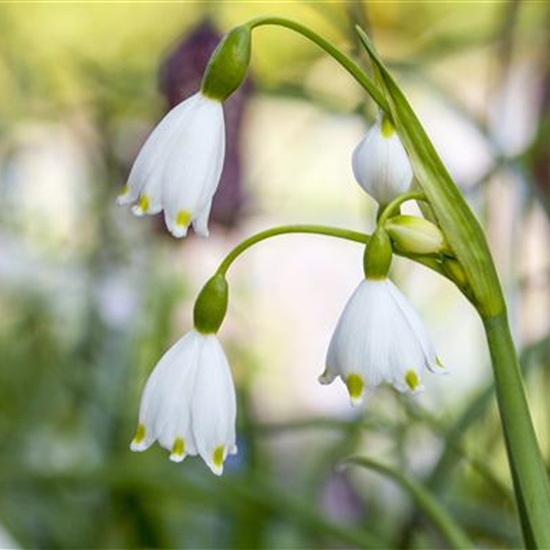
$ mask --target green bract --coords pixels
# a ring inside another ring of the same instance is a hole
[[[425,219],[415,216],[403,215],[399,215],[389,219],[384,226],[389,235],[396,250],[402,252],[416,254],[432,254],[449,253],[449,247],[441,230],[433,223]]]
[[[251,43],[251,33],[249,28],[245,26],[239,26],[230,31],[222,40],[212,55],[204,74],[201,91],[204,95],[212,99],[223,101],[233,93],[244,81],[250,61]]]
[[[201,290],[195,302],[194,311],[194,324],[197,331],[204,334],[217,333],[225,317],[228,303],[228,286],[226,278],[221,273],[216,273],[213,277],[208,280]]]

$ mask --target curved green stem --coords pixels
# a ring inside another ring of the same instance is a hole
[[[466,548],[473,548],[474,546],[462,529],[445,510],[428,490],[422,485],[410,477],[405,475],[398,470],[382,463],[369,457],[358,456],[347,459],[340,464],[354,464],[368,468],[378,472],[391,478],[402,487],[409,492],[416,502],[448,542],[451,548],[458,550],[462,550]]]
[[[364,244],[366,244],[370,238],[368,234],[345,229],[321,225],[299,224],[293,225],[280,226],[262,231],[246,239],[240,243],[232,250],[227,255],[221,263],[217,270],[217,273],[225,276],[230,266],[236,259],[241,254],[249,248],[254,245],[269,238],[284,234],[300,233],[307,234],[315,234],[334,237]]]
[[[403,194],[399,196],[384,207],[383,208],[379,217],[377,224],[379,227],[384,225],[384,224],[395,212],[403,203],[413,200],[422,201],[427,201],[427,198],[424,192],[420,191],[412,191]]]
[[[368,234],[341,228],[321,225],[299,224],[280,226],[262,231],[244,240],[228,253],[219,266],[216,273],[225,276],[231,264],[245,251],[252,246],[271,237],[287,234],[315,234],[339,238],[362,244],[367,244],[370,238]],[[421,255],[396,251],[396,254],[414,261],[434,271],[444,277],[454,281],[451,275],[445,271],[444,266],[440,261],[430,256]]]
[[[353,78],[365,89],[370,96],[387,115],[391,116],[387,102],[382,93],[359,65],[352,59],[333,44],[308,28],[294,21],[285,18],[272,16],[264,16],[252,20],[245,24],[251,30],[259,26],[274,25],[284,27],[294,31],[309,39],[324,50],[349,72]]]

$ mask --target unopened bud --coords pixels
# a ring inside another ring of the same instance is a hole
[[[244,81],[250,61],[251,43],[251,33],[249,28],[245,26],[240,26],[231,30],[222,40],[212,55],[205,71],[201,89],[202,93],[212,99],[223,101],[233,93]]]
[[[449,253],[449,248],[444,235],[437,225],[423,218],[406,215],[399,215],[389,219],[384,226],[390,237],[394,246],[397,251],[415,254],[430,254]]]

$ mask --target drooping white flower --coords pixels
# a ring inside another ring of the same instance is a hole
[[[229,365],[216,334],[202,334],[194,330],[189,332],[167,351],[157,364],[146,383],[141,399],[138,428],[130,447],[133,451],[143,451],[156,441],[171,452],[170,459],[179,463],[188,455],[200,455],[214,473],[221,476],[225,457],[237,453],[235,428],[236,408],[235,391]]]
[[[138,155],[131,170],[127,183],[117,201],[120,205],[136,203],[131,210],[137,215],[155,214],[163,210],[167,227],[175,237],[184,237],[191,222],[196,233],[202,236],[208,236],[208,221],[212,199],[219,182],[223,165],[225,149],[225,129],[222,103],[199,92],[169,111],[149,136]]]
[[[352,404],[356,405],[361,403],[366,389],[374,387],[384,382],[392,384],[399,392],[417,392],[423,389],[422,380],[425,368],[435,372],[444,372],[444,368],[436,356],[424,325],[413,308],[403,295],[389,279],[366,279],[362,281],[348,302],[339,320],[328,349],[325,372],[320,377],[321,383],[328,384],[339,375],[348,388]]]
[[[375,123],[369,130],[355,149],[352,156],[352,166],[355,178],[364,190],[380,204],[384,205],[389,203],[398,196],[409,190],[412,182],[413,172],[409,159],[394,128],[388,120],[380,116]]]

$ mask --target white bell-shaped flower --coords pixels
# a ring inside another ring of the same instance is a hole
[[[326,369],[320,378],[321,383],[328,384],[339,376],[347,386],[352,404],[356,405],[361,403],[366,390],[385,382],[393,385],[395,389],[401,392],[417,392],[423,389],[422,380],[425,368],[435,372],[444,372],[444,368],[436,356],[425,327],[413,308],[403,295],[391,281],[386,279],[364,279],[348,302],[339,320],[328,350],[326,361]]]
[[[225,129],[222,103],[199,92],[169,111],[149,136],[135,160],[126,185],[116,201],[121,205],[136,203],[131,210],[137,215],[155,214],[163,210],[167,227],[175,237],[185,237],[188,227],[191,222],[196,233],[202,236],[208,236],[208,221],[213,196],[218,186],[223,166],[225,147]]]
[[[225,457],[237,453],[235,432],[236,404],[235,391],[229,365],[216,334],[203,334],[193,330],[184,336],[163,355],[147,381],[141,399],[138,428],[130,447],[133,451],[143,451],[156,441],[171,452],[170,459],[179,463],[188,455],[200,455],[214,473],[221,476]]]
[[[386,205],[400,195],[408,191],[412,183],[413,173],[409,159],[393,126],[386,118],[379,116],[376,122],[369,130],[355,149],[352,156],[352,165],[354,176],[364,190],[381,205]]]

